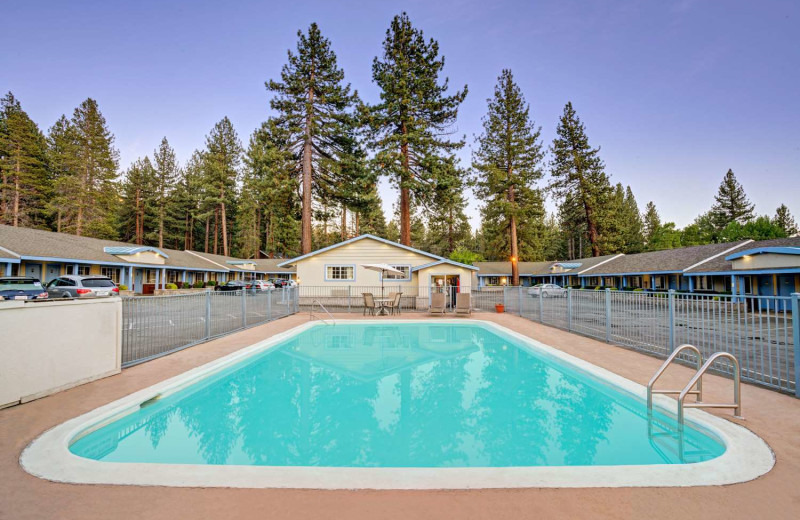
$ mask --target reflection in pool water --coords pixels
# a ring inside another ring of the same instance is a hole
[[[77,455],[102,461],[293,466],[412,467],[447,467],[653,464],[680,463],[673,418],[656,413],[659,436],[649,435],[645,404],[562,363],[517,346],[515,339],[472,323],[411,323],[323,324],[302,332],[278,346],[117,420],[75,442],[69,449]],[[718,441],[690,428],[685,435],[687,463],[715,458],[725,450]]]

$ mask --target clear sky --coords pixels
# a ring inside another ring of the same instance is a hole
[[[278,77],[288,49],[296,46],[296,32],[316,21],[331,42],[348,79],[366,101],[376,101],[378,92],[371,80],[371,61],[378,53],[391,17],[404,9],[427,36],[437,39],[446,61],[445,72],[454,87],[469,85],[469,94],[460,111],[457,129],[471,144],[501,68],[511,68],[532,107],[533,116],[547,143],[551,142],[563,105],[570,100],[586,125],[591,144],[599,147],[613,181],[631,185],[641,206],[653,199],[663,218],[684,226],[709,207],[724,173],[732,167],[760,214],[772,214],[782,201],[800,219],[800,4],[797,0],[725,1],[706,0],[552,1],[291,1],[170,2],[164,1],[68,1],[6,2],[0,34],[0,90],[13,92],[43,131],[89,96],[97,99],[115,137],[123,168],[139,156],[151,153],[165,135],[183,160],[204,144],[204,135],[225,115],[230,117],[245,145],[251,132],[270,114],[264,80]],[[385,182],[381,189],[387,212],[397,196]],[[477,205],[472,201],[468,213],[477,225]],[[461,157],[467,164],[471,153],[466,147]]]

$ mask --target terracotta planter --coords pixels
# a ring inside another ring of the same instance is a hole
[[[505,310],[504,304],[496,304],[495,307],[497,313],[504,313],[504,308]]]

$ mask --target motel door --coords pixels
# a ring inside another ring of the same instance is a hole
[[[45,283],[49,282],[60,276],[61,268],[61,264],[48,264],[46,268],[45,277]]]
[[[42,279],[41,274],[42,276],[42,268],[41,264],[27,264],[25,270],[25,276],[35,278],[41,281]]]
[[[447,307],[451,308],[455,306],[456,295],[460,289],[460,275],[431,275],[431,292],[444,292],[446,295],[446,303]]]

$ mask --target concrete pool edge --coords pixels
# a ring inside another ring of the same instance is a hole
[[[774,466],[774,455],[765,442],[746,428],[699,410],[688,410],[687,419],[718,437],[726,446],[725,454],[703,463],[676,465],[444,468],[362,468],[235,466],[193,465],[100,462],[73,455],[68,449],[71,442],[88,429],[111,420],[155,396],[170,393],[272,347],[308,328],[322,325],[318,322],[308,322],[124,397],[59,425],[38,437],[21,454],[20,463],[27,473],[52,481],[78,483],[190,487],[346,489],[479,489],[502,488],[666,487],[732,484],[752,480],[768,472]],[[645,390],[643,386],[500,325],[482,320],[450,319],[419,319],[415,320],[381,320],[380,324],[420,322],[429,323],[469,323],[488,328],[512,337],[524,347],[540,351],[566,362],[627,393],[643,398]],[[675,409],[675,401],[659,395],[658,405],[667,410]],[[364,320],[338,320],[336,322],[365,324]]]

